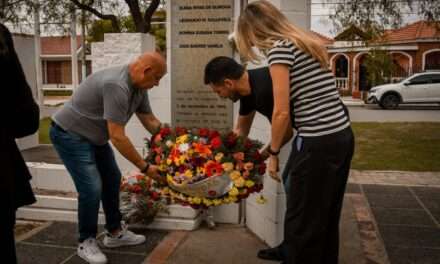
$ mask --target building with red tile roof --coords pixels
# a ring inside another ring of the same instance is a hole
[[[362,31],[355,27],[348,28],[336,36],[333,42],[327,41],[326,45],[328,50],[330,61],[330,65],[337,78],[337,86],[343,94],[351,94],[355,97],[360,97],[360,91],[370,89],[366,80],[367,70],[363,63],[369,51],[373,48],[377,48],[388,51],[391,55],[396,67],[396,69],[391,81],[399,81],[409,76],[414,73],[429,70],[440,70],[440,23],[419,21],[396,29],[386,30],[379,42],[367,46],[363,40],[366,37]]]

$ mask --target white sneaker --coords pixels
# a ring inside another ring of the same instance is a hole
[[[87,262],[93,264],[103,264],[107,263],[107,259],[106,257],[101,251],[98,246],[97,242],[95,238],[89,238],[84,241],[78,245],[77,252],[78,256],[85,260]]]
[[[127,246],[138,245],[144,243],[146,240],[145,236],[135,234],[127,229],[126,225],[123,224],[121,228],[123,229],[118,233],[120,234],[112,235],[111,233],[107,232],[103,240],[103,244],[105,247],[112,248],[123,246]]]

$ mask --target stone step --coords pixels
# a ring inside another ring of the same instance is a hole
[[[65,197],[54,195],[42,195],[36,194],[37,201],[35,204],[21,208],[17,212],[17,218],[34,220],[57,221],[77,222],[77,197]],[[152,224],[148,225],[148,228],[158,229],[185,230],[193,230],[197,228],[201,221],[200,212],[189,207],[185,207],[178,205],[171,205],[168,207],[169,213],[159,213]],[[105,224],[105,218],[101,206],[99,214],[99,224]],[[43,192],[40,189],[39,192]]]

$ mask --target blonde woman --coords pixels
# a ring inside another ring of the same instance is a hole
[[[289,165],[284,171],[288,176],[288,194],[283,247],[276,248],[283,254],[272,254],[274,249],[260,251],[260,257],[282,257],[283,263],[338,263],[338,228],[343,198],[354,148],[354,140],[347,111],[339,97],[332,72],[328,68],[327,50],[315,40],[311,34],[296,27],[275,7],[267,1],[257,1],[249,4],[240,16],[237,27],[236,46],[242,58],[249,61],[258,61],[262,59],[255,52],[254,47],[262,51],[268,59],[273,86],[272,138],[269,151],[271,155],[269,159],[268,172],[271,177],[278,180],[278,154],[285,134],[291,123],[296,130],[297,135],[292,146]]]

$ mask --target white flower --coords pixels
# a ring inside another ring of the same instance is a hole
[[[168,147],[172,147],[173,146],[173,142],[171,140],[167,140],[166,142],[166,146]]]
[[[187,143],[183,144],[180,144],[179,147],[179,151],[183,153],[188,151],[189,149],[189,144]]]

